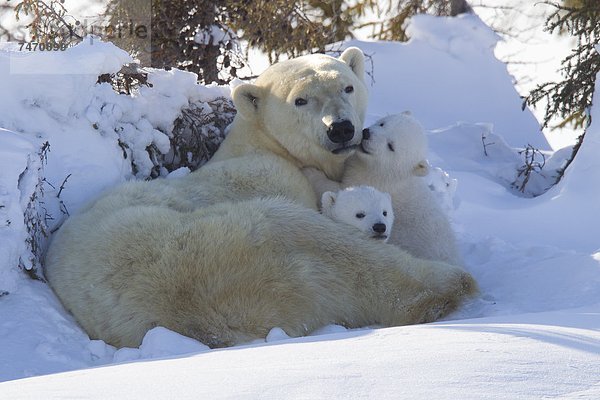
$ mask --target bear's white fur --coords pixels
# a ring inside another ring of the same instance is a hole
[[[70,217],[54,237],[46,257],[46,277],[64,305],[91,336],[116,346],[138,346],[146,331],[156,326],[162,326],[217,348],[265,337],[272,327],[280,327],[292,336],[302,335],[327,324],[336,323],[351,327],[378,324],[388,326],[432,321],[454,309],[464,298],[477,290],[472,277],[458,267],[416,258],[396,247],[359,237],[354,228],[333,221],[317,212],[317,198],[300,168],[313,167],[335,179],[341,179],[344,161],[360,143],[368,92],[363,81],[364,61],[361,50],[350,47],[338,59],[324,55],[310,55],[273,65],[252,84],[239,85],[231,93],[238,111],[227,137],[211,162],[183,178],[128,183],[105,194],[76,215]]]
[[[387,193],[383,193],[369,186],[358,186],[344,189],[337,192],[325,192],[322,196],[322,214],[327,216],[335,221],[345,223],[355,227],[369,236],[369,237],[387,242],[394,222],[394,217],[391,196]]]

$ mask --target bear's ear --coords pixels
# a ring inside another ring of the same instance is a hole
[[[237,111],[239,113],[246,119],[250,120],[255,119],[259,108],[264,100],[263,94],[264,90],[256,85],[250,84],[242,84],[233,88],[232,98]]]
[[[356,47],[349,47],[340,55],[339,59],[348,65],[361,81],[364,81],[365,68],[364,63],[364,56],[363,51]]]
[[[329,210],[334,206],[337,196],[337,194],[333,192],[329,191],[322,193],[321,203],[321,207],[323,211],[325,211]]]
[[[383,192],[384,196],[390,201],[391,204],[392,199],[390,194],[387,192]]]
[[[427,160],[421,160],[413,169],[413,175],[422,177],[428,175],[429,171],[429,164]]]

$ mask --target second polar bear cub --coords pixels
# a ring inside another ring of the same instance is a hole
[[[381,192],[369,186],[359,186],[357,187],[351,187],[335,192],[328,191],[323,193],[321,201],[322,206],[321,209],[322,213],[335,221],[345,223],[355,227],[365,233],[370,237],[387,242],[392,229],[394,217],[391,196],[387,193]]]

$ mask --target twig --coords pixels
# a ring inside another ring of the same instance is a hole
[[[496,142],[486,143],[486,141],[487,137],[485,133],[482,133],[481,138],[483,146],[485,156],[489,156],[487,150],[487,146],[494,145],[495,143]]]
[[[70,177],[73,174],[68,174],[64,180],[59,188],[59,190],[57,194],[57,198],[60,198],[61,193],[64,188],[67,181]]]

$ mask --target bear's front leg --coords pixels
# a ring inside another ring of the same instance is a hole
[[[342,189],[342,185],[340,182],[334,181],[330,179],[321,171],[315,168],[311,167],[306,167],[301,170],[305,177],[307,178],[311,185],[319,202],[323,194],[328,191],[336,192]]]

